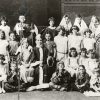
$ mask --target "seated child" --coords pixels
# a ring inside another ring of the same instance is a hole
[[[79,64],[77,52],[75,48],[71,48],[69,53],[68,62],[68,68],[67,69],[69,73],[70,71],[71,75],[72,76],[77,73],[77,70],[79,66]]]
[[[93,75],[91,76],[90,83],[90,88],[95,92],[100,92],[100,68],[95,68],[93,71]]]
[[[80,65],[78,71],[77,76],[76,74],[76,79],[75,84],[78,90],[78,91],[83,93],[84,91],[88,91],[90,86],[89,81],[90,80],[89,76],[86,72],[86,70],[84,66],[85,65]]]
[[[4,63],[5,59],[4,55],[1,55],[0,53],[0,93],[5,93],[6,91],[4,89],[4,83],[6,82],[7,74],[7,65]]]
[[[20,46],[19,47],[16,53],[17,54],[15,55],[20,54],[19,56],[20,60],[19,58],[21,64],[19,65],[20,71],[20,78],[26,83],[28,83],[28,79],[32,78],[30,79],[34,80],[32,79],[34,72],[34,68],[33,68],[30,66],[31,62],[32,48],[29,44],[28,45],[27,39],[25,39],[22,41],[22,45]]]
[[[7,93],[8,92],[14,92],[18,90],[18,77],[17,70],[16,63],[12,62],[14,63],[11,63],[11,67],[10,68],[11,70],[8,74],[7,78],[7,82],[6,82],[4,87]]]
[[[93,49],[91,50],[89,50],[88,53],[88,57],[89,57],[87,61],[87,65],[88,63],[87,68],[87,73],[91,76],[93,74],[93,70],[98,67],[99,62],[98,61],[95,56],[95,53]]]
[[[67,72],[64,68],[64,62],[60,61],[62,62],[59,62],[57,68],[58,66],[58,68],[54,74],[53,74],[51,79],[50,86],[51,88],[59,91],[69,91],[71,87],[70,88],[71,84],[70,86],[71,80],[71,76],[68,71]]]
[[[86,48],[82,48],[81,51],[79,59],[79,65],[84,65],[87,72],[87,64],[88,66],[87,62],[88,58],[87,56],[87,52]]]

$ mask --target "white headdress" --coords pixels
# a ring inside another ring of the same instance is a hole
[[[70,20],[70,18],[67,24],[65,19],[66,15],[64,15],[59,25],[64,27],[66,31],[67,30],[70,30],[71,26],[72,28],[72,24]]]

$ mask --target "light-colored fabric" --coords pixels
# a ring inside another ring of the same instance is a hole
[[[0,40],[0,54],[7,55],[7,48],[8,44],[7,40]]]
[[[0,28],[2,30],[5,32],[5,36],[8,41],[9,39],[10,27],[8,25],[4,26],[1,25]]]
[[[88,30],[88,28],[84,20],[82,19],[81,18],[81,23],[79,24],[77,20],[77,19],[76,17],[74,24],[75,25],[79,28],[79,32],[82,36],[87,28]]]
[[[85,49],[86,47],[87,51],[91,49],[95,49],[94,46],[95,42],[96,43],[95,39],[91,38],[84,38],[83,41],[83,45]]]
[[[61,21],[59,25],[64,27],[65,29],[65,30],[69,31],[71,29],[72,25],[71,20],[70,22],[70,18],[69,20],[66,24],[65,16],[64,16]]]
[[[43,69],[40,63],[39,70],[39,84],[43,84]],[[40,56],[40,61],[43,61],[43,49],[41,48],[39,48]]]
[[[67,45],[68,40],[67,37],[61,36],[59,36],[59,35],[54,38],[55,45],[56,43],[57,53],[57,60],[65,59],[67,56],[68,44]]]
[[[77,52],[80,52],[82,40],[83,40],[83,37],[81,36],[69,35],[68,38],[68,47],[70,51],[70,48],[74,47],[75,49],[76,47]]]

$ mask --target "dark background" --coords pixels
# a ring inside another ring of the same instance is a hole
[[[56,25],[58,25],[61,19],[61,17],[65,14],[63,13],[67,13],[71,15],[71,20],[74,21],[75,15],[75,14],[80,13],[81,13],[85,20],[86,20],[87,24],[89,24],[91,16],[94,15],[95,15],[99,16],[100,14],[100,5],[98,6],[97,7],[94,3],[94,6],[80,6],[80,3],[79,6],[72,6],[71,2],[69,7],[68,5],[67,7],[67,3],[65,7],[64,5],[64,10],[62,6],[61,0],[0,0],[0,16],[3,15],[5,15],[6,16],[8,20],[8,24],[12,27],[15,25],[18,20],[18,16],[22,14],[26,15],[27,23],[34,23],[38,26],[48,26],[48,18],[53,16],[54,18],[55,16],[56,21]]]

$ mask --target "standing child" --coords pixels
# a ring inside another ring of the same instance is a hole
[[[20,43],[16,41],[16,36],[14,32],[10,32],[9,47],[10,50],[9,51],[10,56],[14,56],[18,48],[19,44]]]
[[[3,57],[5,56],[0,54],[0,93],[5,93],[6,91],[4,89],[4,83],[6,82],[7,74],[7,66],[4,62],[5,58]]]
[[[86,72],[86,70],[84,66],[85,65],[80,65],[78,69],[78,74],[77,72],[75,84],[79,92],[84,93],[85,91],[89,91],[90,83],[89,85],[89,80],[90,80],[89,76]]]
[[[49,26],[45,29],[44,36],[45,38],[45,33],[49,32],[51,35],[51,40],[54,40],[54,38],[57,34],[56,28],[55,25],[55,19],[52,17],[51,16],[48,20],[49,22]]]
[[[54,39],[55,45],[56,43],[57,54],[57,58],[55,58],[59,61],[64,60],[67,58],[68,50],[68,41],[67,37],[64,36],[65,32],[65,31],[64,27],[60,26],[58,28],[59,33],[58,34]]]
[[[71,87],[70,88],[71,84],[70,86],[71,82],[70,84],[71,80],[71,76],[68,71],[67,72],[64,68],[65,66],[64,65],[64,61],[63,63],[62,61],[58,63],[57,69],[55,73],[53,74],[51,79],[50,86],[51,88],[59,91],[69,91]]]
[[[9,59],[7,58],[9,57],[8,46],[9,45],[7,40],[5,40],[5,35],[4,31],[0,30],[0,54],[4,55],[7,62],[8,62]]]
[[[79,53],[81,49],[81,46],[83,37],[78,35],[79,28],[77,26],[73,26],[71,29],[72,33],[72,35],[69,35],[68,38],[68,47],[70,51],[70,48],[74,47],[74,49],[75,47],[78,53]]]
[[[4,31],[5,33],[5,39],[8,40],[9,40],[10,27],[7,25],[7,20],[5,16],[1,16],[0,23],[1,21],[0,29]]]
[[[92,33],[88,28],[85,32],[85,37],[82,42],[83,46],[83,48],[86,48],[88,52],[90,49],[94,49],[95,51],[95,46],[96,42],[94,38],[91,38],[91,35]]]
[[[49,67],[49,73],[50,71],[49,75],[50,79],[55,70],[56,66],[56,47],[55,43],[51,40],[51,34],[50,33],[46,33],[45,35],[46,41],[44,44],[44,45],[48,50],[48,54],[49,52],[48,56],[47,63]]]

